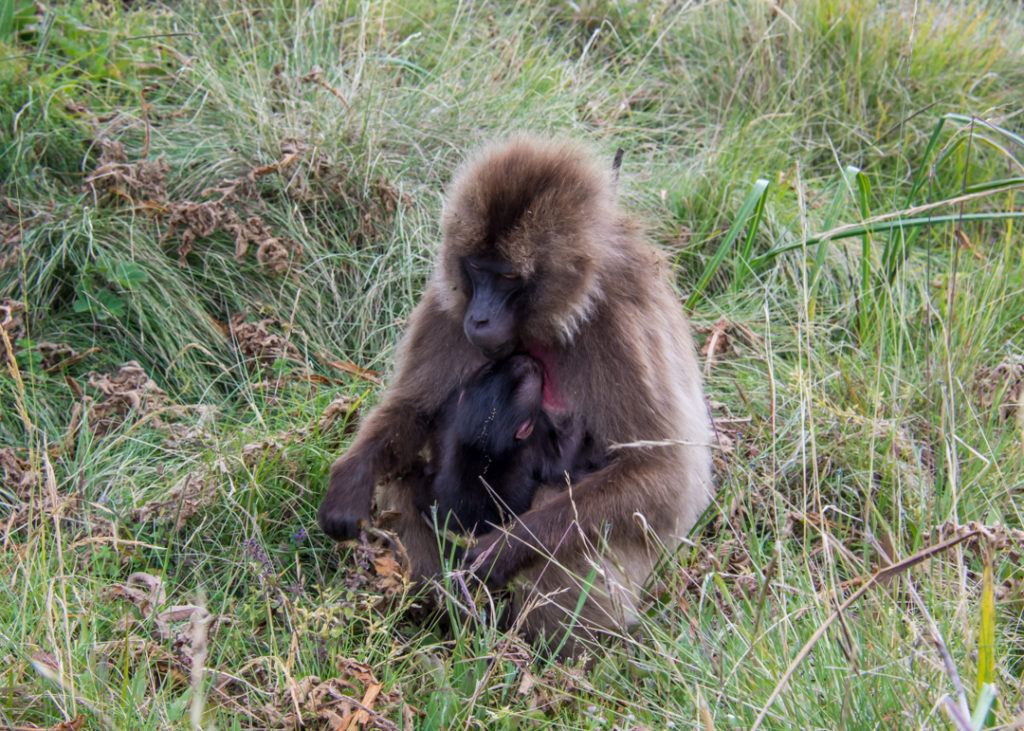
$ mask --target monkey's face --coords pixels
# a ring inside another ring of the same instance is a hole
[[[523,136],[484,150],[462,168],[451,185],[442,220],[443,238],[435,280],[441,307],[462,322],[467,339],[489,359],[498,359],[519,348],[568,343],[593,311],[602,294],[596,272],[609,268],[600,261],[619,255],[605,244],[618,224],[611,171],[595,168],[585,153],[571,145],[544,142]]]
[[[514,269],[499,260],[483,256],[468,256],[463,259],[463,274],[470,295],[463,320],[463,328],[468,341],[478,348],[490,360],[501,359],[513,352],[519,343],[517,324],[521,319],[526,290],[526,282]]]

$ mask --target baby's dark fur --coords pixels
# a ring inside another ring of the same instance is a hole
[[[471,377],[464,388],[448,397],[435,423],[431,449],[433,467],[428,469],[421,489],[417,491],[416,506],[426,514],[436,505],[438,526],[464,533],[483,534],[528,510],[539,484],[559,485],[602,466],[600,457],[579,429],[566,424],[560,432],[542,407],[543,385],[542,364],[527,354],[519,353],[489,363]]]

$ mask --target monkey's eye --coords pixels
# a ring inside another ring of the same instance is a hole
[[[503,279],[512,280],[517,280],[521,279],[520,275],[513,273],[507,273],[501,275]]]

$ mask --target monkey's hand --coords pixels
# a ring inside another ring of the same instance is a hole
[[[340,541],[354,539],[358,537],[361,529],[366,525],[369,519],[369,511],[361,515],[334,508],[326,503],[322,503],[318,512],[318,522],[326,534],[335,540]]]
[[[370,520],[370,508],[374,483],[373,476],[356,464],[350,469],[343,461],[336,464],[331,472],[328,490],[319,508],[318,515],[318,522],[326,534],[337,541],[357,538],[361,528]]]
[[[420,449],[426,439],[431,422],[431,415],[416,410],[413,404],[402,402],[386,402],[377,407],[366,419],[352,444],[343,456],[334,463],[331,469],[328,489],[318,511],[318,521],[323,530],[335,540],[358,538],[360,526],[369,521],[374,488],[378,481],[413,467]]]

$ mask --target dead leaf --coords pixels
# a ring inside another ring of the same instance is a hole
[[[402,719],[402,727],[403,731],[415,731],[417,717],[421,715],[416,708],[407,703],[403,703],[401,711]]]
[[[339,676],[323,680],[317,676],[310,676],[290,681],[284,693],[264,708],[277,728],[294,729],[311,725],[318,720],[334,731],[365,727],[370,724],[377,728],[398,729],[382,714],[400,703],[400,696],[396,691],[383,692],[382,685],[374,676],[369,666],[356,660],[342,659],[339,663]],[[377,709],[378,704],[384,706],[383,711]]]
[[[338,89],[324,81],[323,76],[323,69],[317,65],[312,68],[310,72],[301,77],[301,81],[315,84],[327,90],[340,100],[348,110],[349,104],[346,98]]]
[[[39,471],[33,468],[31,464],[17,456],[12,448],[3,446],[0,450],[0,472],[2,476],[0,484],[13,491],[16,497],[24,498],[30,489],[39,484],[41,480],[41,475]]]
[[[16,262],[21,258],[23,237],[25,232],[42,222],[50,219],[49,215],[40,209],[32,207],[23,201],[4,196],[2,200],[3,206],[0,210],[0,270]]]
[[[180,227],[185,227],[177,251],[179,258],[179,266],[186,267],[186,256],[193,251],[193,243],[199,238],[209,237],[224,225],[224,220],[230,213],[218,202],[197,202],[187,201],[175,202],[169,209],[170,213],[167,224],[167,228],[162,238],[166,239]],[[237,215],[232,211],[229,215],[237,220]]]
[[[299,160],[306,155],[309,149],[307,144],[297,138],[285,138],[281,143],[282,157],[277,161],[269,165],[254,168],[251,173],[252,177],[257,178],[276,172],[284,173],[292,167]]]
[[[110,588],[111,593],[115,596],[126,599],[139,609],[144,618],[149,618],[160,607],[166,602],[166,595],[161,577],[144,572],[135,572],[129,576],[125,584],[113,584]]]
[[[230,203],[237,198],[239,189],[250,187],[255,177],[247,176],[242,178],[223,181],[219,186],[203,191],[202,195],[219,195],[219,199],[197,202],[188,200],[171,203],[167,208],[169,215],[164,240],[182,228],[181,241],[178,247],[179,265],[184,267],[187,263],[186,256],[194,251],[194,243],[201,238],[208,238],[222,230],[231,235],[234,240],[234,259],[242,264],[250,246],[257,246],[257,260],[260,266],[279,274],[286,273],[300,258],[302,253],[301,246],[291,238],[273,236],[265,219],[255,214],[243,219]]]
[[[75,350],[68,345],[48,342],[40,342],[36,347],[41,357],[40,363],[44,370],[48,371],[54,368],[59,364],[72,358],[77,355]]]
[[[207,628],[213,617],[204,606],[193,604],[174,605],[165,608],[167,597],[162,578],[145,572],[135,572],[129,576],[124,584],[115,583],[108,589],[112,596],[127,600],[138,609],[144,620],[152,620],[158,636],[162,640],[176,639],[180,642],[185,656],[191,659],[201,651],[205,654],[207,638]],[[175,627],[186,622],[190,623],[183,627]]]
[[[527,669],[520,668],[521,678],[517,691],[517,695],[528,695],[533,690],[537,683],[536,677]]]
[[[385,552],[373,559],[374,567],[378,576],[385,577],[390,577],[396,574],[401,575],[402,571],[400,564],[395,560],[393,555],[389,552]]]
[[[37,452],[30,455],[30,461],[19,458],[12,448],[0,448],[0,484],[12,491],[16,499],[8,516],[4,518],[3,527],[6,533],[0,533],[0,538],[6,546],[14,530],[32,521],[49,520],[72,513],[79,515],[81,495],[64,493],[57,490],[57,484],[48,452]],[[91,534],[105,533],[112,529],[109,521],[93,515],[86,521],[76,519],[76,527]]]
[[[85,187],[99,198],[111,195],[125,197],[134,203],[136,198],[145,198],[161,203],[167,199],[166,185],[169,168],[163,156],[152,162],[143,160],[129,163],[122,143],[115,140],[101,139],[96,142],[102,150],[95,169],[85,177]]]
[[[241,450],[242,461],[245,466],[251,469],[264,462],[272,460],[278,456],[283,450],[283,444],[277,441],[265,440],[244,444]]]
[[[219,485],[214,475],[207,471],[195,470],[186,474],[172,487],[160,497],[142,504],[131,511],[130,518],[137,523],[152,520],[173,518],[175,531],[181,530],[189,519],[214,502],[219,498]]]
[[[202,404],[180,405],[175,404],[166,407],[161,411],[161,416],[182,418],[180,422],[165,423],[163,419],[155,420],[165,434],[164,446],[171,449],[185,447],[208,447],[216,438],[211,428],[218,412],[217,407],[209,404]]]
[[[150,666],[159,665],[159,672],[182,685],[190,676],[193,692],[198,692],[206,664],[211,627],[224,622],[223,618],[211,614],[203,605],[194,603],[166,606],[167,597],[162,578],[145,572],[137,572],[130,575],[124,584],[116,583],[108,588],[112,596],[124,599],[136,607],[146,624],[141,624],[131,616],[127,616],[115,626],[126,634],[124,643],[119,642],[117,646],[138,647],[138,652],[132,652],[132,660],[144,659]],[[152,628],[159,645],[150,640],[139,643],[133,631],[144,626]],[[211,669],[212,674],[223,682],[226,676]]]
[[[285,274],[301,257],[301,247],[295,240],[288,238],[281,238],[269,237],[259,242],[256,257],[261,267],[268,268],[277,274]]]
[[[247,313],[241,312],[230,317],[229,328],[232,340],[250,367],[269,366],[280,359],[288,359],[301,362],[303,359],[298,349],[283,336],[269,332],[269,328],[280,328],[280,322],[275,318],[267,318],[255,323],[244,321]]]
[[[25,304],[9,297],[2,297],[0,301],[0,329],[3,329],[6,338],[0,336],[0,366],[6,371],[7,363],[7,350],[5,339],[15,347],[18,340],[24,337],[25,329],[22,314],[26,309]]]
[[[137,361],[128,361],[114,374],[90,374],[87,385],[100,391],[104,397],[101,401],[91,406],[88,417],[90,429],[100,437],[122,423],[129,414],[134,412],[141,416],[157,413],[165,407],[167,402],[167,394],[147,375]]]
[[[330,402],[324,410],[318,420],[317,425],[317,429],[322,433],[326,432],[338,419],[344,418],[350,415],[357,416],[353,413],[355,406],[355,402],[350,396],[339,396]],[[346,425],[346,433],[353,431],[355,426],[356,418],[352,418]]]
[[[81,731],[85,725],[86,717],[83,715],[79,715],[74,718],[60,723],[50,729],[49,731]]]
[[[717,355],[729,353],[734,347],[729,334],[731,325],[724,317],[709,328],[697,328],[699,332],[708,332],[708,337],[701,348],[701,352],[705,357],[704,376],[709,375]]]
[[[384,385],[379,372],[362,368],[350,362],[324,359],[322,363],[336,369],[371,382],[377,385]]]
[[[388,545],[396,545],[404,552],[404,547],[396,540],[392,540],[389,535],[379,535],[372,541],[362,541],[354,547],[357,563],[373,566],[373,576],[367,578],[368,590],[381,596],[385,601],[389,601],[403,593],[407,589],[408,563],[403,564]],[[382,534],[386,534],[385,530],[378,532]]]
[[[1020,421],[1024,415],[1024,355],[1013,354],[1005,357],[994,367],[978,367],[975,376],[975,389],[982,407],[987,410],[998,404],[999,420],[1008,420],[1015,417]]]
[[[358,726],[364,726],[370,721],[374,703],[378,696],[382,687],[381,683],[373,683],[367,689],[362,699],[361,703],[362,707],[354,715],[353,722]]]
[[[22,251],[21,240],[26,227],[18,222],[8,222],[0,221],[0,270],[14,264],[21,258]]]

